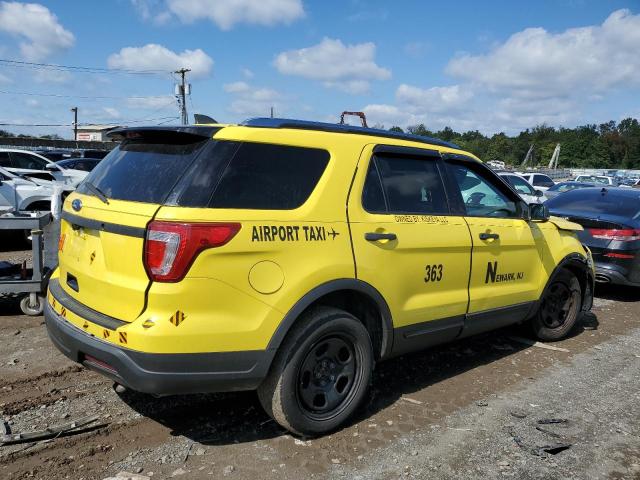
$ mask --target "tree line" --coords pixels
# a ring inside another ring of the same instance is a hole
[[[530,146],[534,145],[533,154],[529,165],[547,166],[557,143],[561,144],[558,166],[567,168],[640,169],[640,122],[634,118],[626,118],[618,123],[613,121],[597,125],[592,124],[569,128],[554,128],[544,124],[522,131],[516,136],[509,136],[504,133],[498,133],[491,136],[486,136],[478,131],[456,132],[448,126],[439,131],[431,131],[422,124],[408,127],[405,132],[423,136],[431,136],[455,143],[465,150],[473,153],[484,161],[501,160],[510,165],[519,166],[523,161]],[[401,127],[391,127],[391,131],[404,132]]]

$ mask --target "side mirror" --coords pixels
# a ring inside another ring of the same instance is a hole
[[[548,221],[550,216],[548,208],[545,204],[530,204],[529,207],[530,217],[531,221],[537,221],[544,222]]]
[[[46,170],[50,170],[50,171],[54,170],[58,170],[59,168],[56,164],[50,163],[48,163],[45,167]]]
[[[539,198],[544,196],[544,192],[538,189],[536,189],[535,192],[535,196]]]

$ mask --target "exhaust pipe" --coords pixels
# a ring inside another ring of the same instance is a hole
[[[596,273],[595,277],[595,281],[598,283],[601,283],[606,284],[611,283],[611,279],[607,276],[603,274]]]

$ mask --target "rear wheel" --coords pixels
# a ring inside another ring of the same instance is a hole
[[[280,348],[268,377],[258,389],[260,401],[265,410],[283,427],[299,435],[313,436],[327,433],[337,428],[350,417],[364,398],[370,379],[374,361],[371,340],[367,331],[360,321],[345,311],[327,307],[319,307],[306,315],[288,336]]]
[[[534,335],[539,339],[545,341],[555,341],[564,338],[574,326],[578,318],[581,308],[581,288],[577,277],[571,272],[567,270],[562,270],[551,280],[542,297],[538,311],[531,321],[531,325]]]

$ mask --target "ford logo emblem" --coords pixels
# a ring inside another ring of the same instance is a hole
[[[74,199],[71,205],[74,211],[80,211],[82,208],[82,201],[79,199]]]

